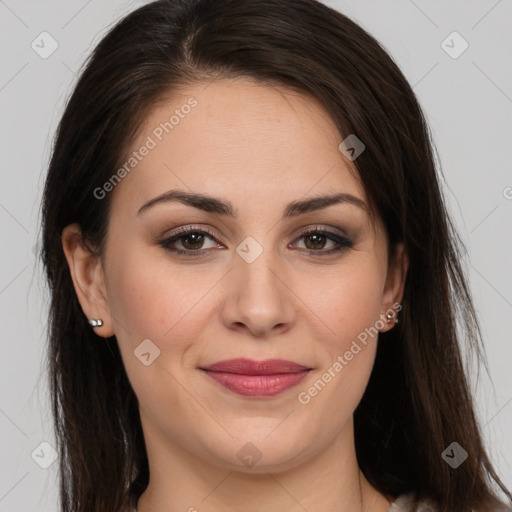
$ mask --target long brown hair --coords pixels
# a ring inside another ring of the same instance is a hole
[[[381,45],[348,17],[314,0],[158,0],[138,9],[117,23],[93,50],[68,101],[56,135],[42,202],[43,258],[51,295],[48,356],[53,411],[60,455],[60,495],[62,512],[120,512],[134,506],[148,483],[149,471],[136,397],[128,381],[115,337],[101,343],[87,323],[75,293],[60,239],[63,227],[78,221],[87,242],[100,253],[108,226],[110,195],[99,201],[93,191],[104,184],[125,160],[125,152],[149,110],[165,93],[198,80],[247,75],[263,83],[282,84],[317,98],[331,116],[343,137],[355,133],[367,148],[354,162],[374,212],[382,218],[388,232],[390,256],[397,243],[404,243],[409,260],[400,324],[381,336],[373,373],[354,417],[358,464],[370,483],[382,493],[395,496],[412,490],[438,504],[441,512],[486,511],[498,506],[497,486],[512,500],[512,496],[498,477],[484,449],[459,347],[462,337],[480,358],[484,358],[480,330],[462,264],[461,242],[445,208],[430,133],[418,101],[403,74]],[[455,440],[470,456],[456,469],[452,469],[440,455]]]

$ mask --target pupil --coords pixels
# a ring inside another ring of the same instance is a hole
[[[195,234],[189,234],[185,236],[186,245],[190,245],[194,246],[197,245],[201,246],[202,245],[202,241],[203,235],[202,235],[198,233],[193,233]],[[191,243],[188,243],[189,238],[193,240]],[[194,237],[196,239],[194,242]],[[195,248],[199,248],[197,247],[192,247]]]
[[[323,235],[313,234],[314,235],[309,235],[307,238],[308,241],[312,241],[312,243],[314,246],[319,245],[324,245],[322,244],[322,240],[324,237]],[[316,247],[314,248],[318,248],[320,247]]]

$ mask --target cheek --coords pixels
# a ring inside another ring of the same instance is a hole
[[[331,284],[327,286],[323,283],[322,294],[318,288],[315,294],[318,299],[314,310],[329,328],[327,336],[323,339],[327,357],[323,361],[322,367],[317,371],[311,386],[303,390],[302,403],[308,402],[311,407],[310,413],[326,417],[334,425],[338,425],[348,419],[359,403],[365,390],[372,371],[378,340],[378,329],[383,327],[376,322],[380,320],[383,279],[383,269],[376,258],[369,256],[365,262],[362,258],[357,264],[349,265],[332,277]]]
[[[215,293],[214,289],[220,278],[215,272],[205,270],[203,273],[191,265],[186,268],[171,267],[165,260],[154,256],[150,257],[142,250],[136,257],[137,251],[125,251],[136,255],[123,259],[122,265],[111,266],[109,274],[109,301],[116,334],[122,351],[129,355],[145,340],[149,339],[159,348],[161,359],[158,363],[172,367],[179,366],[186,351],[193,350],[194,343],[200,336],[211,313]],[[125,358],[126,363],[131,364],[130,360]],[[116,261],[114,256],[111,261]]]
[[[114,254],[111,261],[123,262],[109,267],[109,302],[114,323],[117,324],[116,333],[127,335],[134,340],[141,338],[161,338],[191,307],[196,295],[195,286],[184,286],[180,278],[171,276],[168,268],[163,270],[157,259],[146,257],[141,250],[139,257],[135,254],[118,260]]]
[[[316,292],[317,302],[312,308],[328,329],[322,329],[326,334],[319,340],[323,350],[321,362],[307,387],[303,386],[298,390],[298,400],[311,421],[313,431],[317,428],[327,439],[349,420],[360,401],[366,388],[372,371],[376,353],[379,326],[375,323],[379,320],[382,294],[380,286],[382,276],[377,272],[377,267],[369,266],[365,270],[353,268],[344,273],[340,273],[322,293]]]
[[[326,327],[327,335],[325,339],[331,353],[334,349],[338,353],[342,350],[367,329],[375,325],[381,312],[382,290],[382,276],[377,262],[370,261],[366,264],[348,265],[331,276],[326,276],[319,280],[315,280],[314,288],[310,288],[311,308]]]
[[[167,301],[167,297],[162,295],[162,290],[158,288],[158,281],[151,278],[151,269],[143,265],[144,271],[141,270],[141,266],[133,265],[125,261],[122,266],[112,272],[109,282],[112,293],[109,292],[109,299],[116,335],[124,338],[128,337],[133,343],[139,339],[150,338],[154,337],[163,330],[162,319],[162,312],[163,306]],[[172,296],[173,291],[171,285],[165,288],[168,295]]]
[[[124,264],[109,268],[109,302],[116,336],[126,372],[141,405],[149,410],[158,410],[159,406],[171,410],[177,407],[185,411],[189,406],[186,402],[188,395],[180,391],[180,386],[183,357],[193,344],[199,328],[193,320],[198,311],[197,304],[205,293],[194,279],[176,278],[167,275],[169,268],[164,268],[153,258],[131,256],[122,260]],[[149,353],[148,360],[144,361],[144,353]],[[165,388],[165,392],[154,392]]]

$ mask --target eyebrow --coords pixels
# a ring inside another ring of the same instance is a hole
[[[238,218],[238,213],[230,201],[224,201],[213,197],[198,193],[194,193],[178,190],[170,190],[150,200],[140,207],[137,213],[139,215],[157,205],[162,203],[177,202],[211,213],[229,216],[234,218]],[[368,207],[365,201],[353,195],[344,193],[335,193],[337,194],[316,196],[303,200],[294,201],[288,204],[283,212],[282,219],[298,216],[307,213],[323,209],[332,205],[343,203],[352,205],[368,211]]]

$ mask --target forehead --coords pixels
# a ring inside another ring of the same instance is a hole
[[[332,119],[316,100],[310,96],[285,87],[259,83],[249,78],[237,78],[195,83],[175,91],[159,100],[146,117],[136,138],[125,156],[125,164],[131,158],[134,165],[123,181],[122,186],[137,191],[137,196],[150,197],[176,187],[221,196],[236,196],[240,204],[255,197],[286,201],[312,194],[343,192],[365,198],[364,190],[354,165],[345,158],[338,148],[342,138]]]

